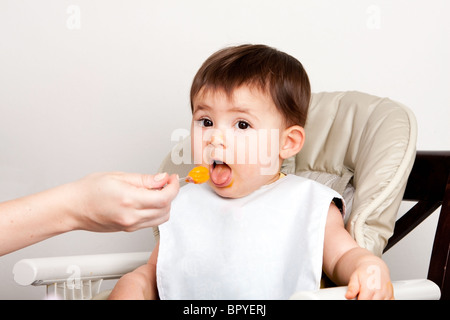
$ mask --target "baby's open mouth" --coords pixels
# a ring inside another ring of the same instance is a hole
[[[217,160],[213,160],[213,161],[210,166],[210,178],[213,183],[218,187],[225,187],[229,185],[231,183],[232,179],[232,171],[230,167],[225,163],[221,161]]]

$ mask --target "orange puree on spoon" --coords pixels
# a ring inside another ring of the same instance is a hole
[[[181,182],[183,180],[189,183],[201,184],[209,180],[209,170],[205,167],[201,166],[197,166],[190,171],[187,177],[181,178],[180,179]]]

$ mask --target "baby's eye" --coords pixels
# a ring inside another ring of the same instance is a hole
[[[242,121],[238,121],[235,126],[236,126],[236,128],[243,130],[250,128],[250,124],[248,122],[244,121],[240,120]]]
[[[205,127],[209,127],[213,126],[213,122],[209,119],[205,118],[204,119],[200,119],[199,121],[202,126]]]

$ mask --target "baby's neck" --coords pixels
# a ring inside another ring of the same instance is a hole
[[[276,175],[274,175],[273,179],[269,180],[265,185],[269,185],[277,181],[286,176],[284,173],[280,172]]]

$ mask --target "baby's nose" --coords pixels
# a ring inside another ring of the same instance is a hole
[[[215,147],[225,147],[224,141],[224,137],[222,132],[218,130],[215,130],[211,137],[211,139],[210,143]]]

